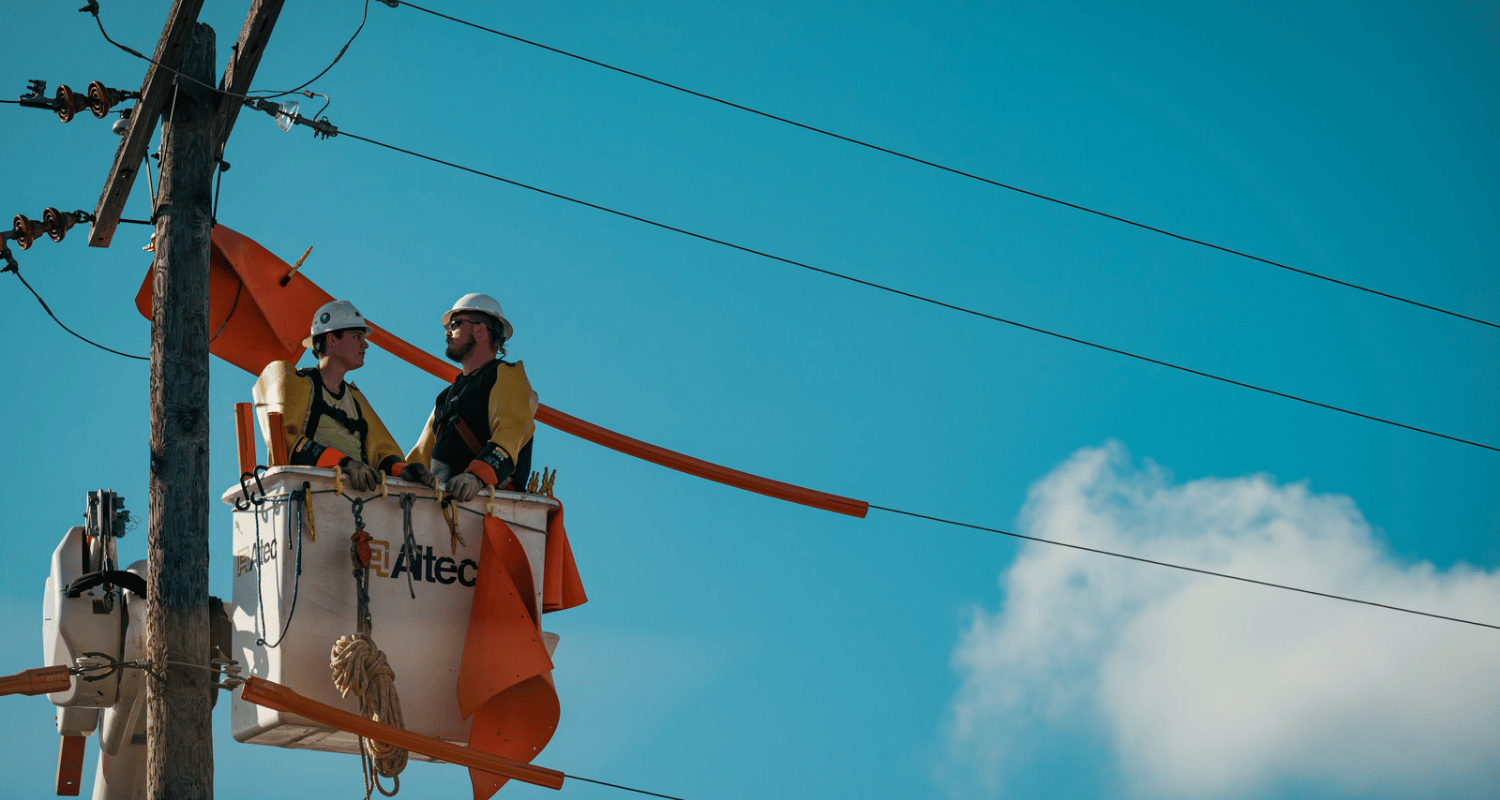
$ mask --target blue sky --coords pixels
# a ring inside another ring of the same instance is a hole
[[[1480,797],[1500,782],[1497,632],[1129,564],[875,511],[862,521],[784,504],[681,475],[540,428],[535,463],[554,467],[590,604],[553,616],[563,723],[539,765],[695,800],[776,796],[1216,798]],[[440,313],[470,290],[498,296],[517,328],[513,346],[544,403],[581,418],[718,463],[897,508],[1500,624],[1500,455],[1236,388],[890,295],[341,138],[321,142],[246,110],[227,150],[218,218],[290,261],[314,245],[306,274],[400,337],[437,351]],[[1500,320],[1494,241],[1500,202],[1500,155],[1492,143],[1500,101],[1500,14],[1492,3],[952,3],[433,3],[438,10],[641,73],[1017,186],[1492,322]],[[340,129],[716,238],[1091,341],[1494,446],[1500,445],[1500,332],[1154,234],[789,127],[379,1],[346,57],[315,85]],[[0,276],[9,369],[1,504],[12,528],[0,674],[39,664],[39,597],[49,555],[93,488],[112,488],[146,510],[147,367],[82,344],[57,327],[13,276]],[[25,277],[74,330],[121,351],[145,354],[150,328],[130,303],[148,267],[145,228],[122,226],[110,250],[87,249],[83,232],[16,254]],[[117,144],[106,123],[2,106],[5,215],[94,206]],[[28,81],[137,87],[145,63],[109,46],[77,2],[10,8],[0,41],[8,98]],[[217,797],[359,791],[355,759],[237,744],[216,718]],[[287,4],[254,88],[290,89],[323,69],[360,22],[359,1]],[[56,744],[45,699],[6,698],[7,797],[50,795]],[[374,349],[357,380],[403,446],[415,440],[439,383]],[[214,494],[234,481],[232,403],[248,399],[252,376],[216,360],[211,375]],[[104,2],[101,16],[114,39],[150,52],[169,4]],[[415,763],[403,782],[404,797],[468,796],[462,770]],[[206,3],[223,67],[247,3]],[[212,588],[229,592],[229,512],[214,508]],[[618,790],[568,783],[566,797],[624,797]],[[144,525],[120,544],[127,559],[144,556]],[[150,215],[141,181],[126,216]],[[512,785],[505,796],[556,796]]]

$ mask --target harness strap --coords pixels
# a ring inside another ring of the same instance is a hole
[[[324,396],[327,391],[319,373],[314,378],[314,370],[310,368],[297,373],[313,380],[314,389],[304,430],[304,434],[309,441],[313,440],[322,417],[326,416],[356,436],[360,442],[362,450],[368,434],[368,421],[364,418],[362,408],[357,397],[352,398],[357,415],[352,417],[345,411],[328,403]],[[353,392],[354,386],[346,381],[344,392]],[[358,454],[362,459],[364,453]]]
[[[454,422],[453,426],[470,450],[470,455],[471,459],[479,454],[483,445],[474,434],[463,419],[459,418]]]

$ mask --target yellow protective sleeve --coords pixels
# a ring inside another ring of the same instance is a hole
[[[517,361],[514,365],[501,364],[497,370],[495,383],[490,392],[488,403],[488,416],[491,426],[488,441],[493,442],[514,461],[518,456],[522,447],[532,438],[535,430],[534,414],[538,404],[538,398],[528,381],[522,362]],[[519,479],[524,482],[526,475]]]
[[[256,416],[261,428],[263,440],[269,442],[271,435],[268,412],[278,412],[282,415],[286,438],[287,454],[295,453],[304,435],[304,429],[311,403],[313,387],[312,381],[297,375],[295,366],[289,361],[272,361],[265,367],[252,390]]]

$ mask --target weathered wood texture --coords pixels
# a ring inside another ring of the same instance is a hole
[[[147,650],[161,680],[148,681],[147,796],[153,800],[194,800],[212,798],[211,674],[205,669],[169,663],[207,666],[209,653],[208,580],[209,461],[208,352],[209,271],[213,161],[211,134],[217,111],[215,92],[182,80],[163,108],[163,149],[153,282],[150,405],[150,497]],[[192,78],[211,84],[214,70],[214,33],[207,25],[195,24],[181,70]]]
[[[90,228],[89,245],[95,247],[109,247],[160,116],[175,84],[173,70],[180,69],[191,28],[196,22],[203,0],[175,0],[152,58],[156,63],[148,66],[141,90],[142,96],[135,106],[94,213],[95,219]],[[205,82],[212,85],[212,76]]]
[[[219,98],[218,115],[213,134],[213,146],[216,157],[222,155],[228,138],[243,107],[243,95],[248,91],[285,0],[253,0],[226,68],[220,87],[224,94]]]

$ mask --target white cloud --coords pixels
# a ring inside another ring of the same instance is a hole
[[[1036,543],[1025,543],[1013,565],[1000,577],[1005,599],[996,614],[978,610],[952,658],[963,682],[952,703],[949,733],[951,764],[968,788],[996,794],[1039,737],[1085,735],[1107,743],[1118,767],[1118,783],[1127,794],[1166,798],[1241,798],[1293,785],[1341,794],[1374,792],[1427,797],[1490,797],[1500,788],[1500,631],[1362,606]],[[1500,572],[1399,563],[1382,551],[1354,503],[1348,497],[1312,494],[1302,485],[1277,485],[1267,476],[1173,483],[1170,474],[1150,464],[1136,469],[1119,445],[1080,451],[1032,488],[1022,520],[1028,535],[1489,623],[1500,621]]]

